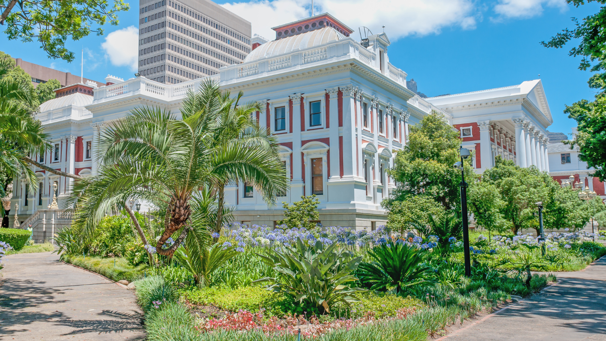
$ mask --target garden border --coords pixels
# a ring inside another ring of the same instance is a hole
[[[440,338],[434,341],[442,341],[463,331],[469,328],[482,323],[490,318],[495,316],[510,308],[523,302],[527,301],[527,299],[523,299],[511,303],[504,307],[478,320],[473,322],[467,326],[456,330],[455,331]],[[548,285],[539,291],[539,292],[532,295],[531,296],[543,294],[542,293],[546,290],[557,286],[561,283],[558,281],[554,283],[549,285]],[[596,264],[599,260],[606,257],[606,255],[595,260],[591,263],[587,265],[584,269],[573,272],[581,272]],[[544,274],[543,272],[539,274]]]
[[[101,277],[119,286],[124,289],[128,290],[127,286],[112,280],[105,276],[103,276],[103,275],[88,269],[83,268],[79,266],[73,264],[60,259],[60,262],[80,269],[91,273]]]

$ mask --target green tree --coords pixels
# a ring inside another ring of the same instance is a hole
[[[307,229],[311,229],[315,227],[319,218],[319,213],[317,208],[319,204],[319,201],[314,194],[311,196],[301,196],[301,201],[294,202],[292,206],[285,202],[283,204],[285,219],[279,222],[281,225],[284,224],[290,228],[297,227],[303,227]]]
[[[558,229],[571,228],[575,230],[581,229],[589,220],[589,213],[585,203],[580,199],[577,192],[569,188],[560,188],[555,189],[552,199],[544,205],[545,209],[543,214],[545,227],[552,229]]]
[[[545,47],[556,48],[562,48],[572,41],[579,44],[570,50],[569,55],[575,57],[581,57],[579,69],[584,71],[589,70],[592,74],[588,82],[590,88],[598,90],[595,101],[591,102],[584,100],[575,103],[571,106],[567,106],[564,112],[577,121],[578,125],[578,133],[570,143],[579,146],[581,160],[587,162],[589,168],[595,168],[595,176],[599,177],[601,181],[606,181],[606,110],[604,92],[606,88],[606,37],[603,33],[606,28],[606,6],[602,6],[598,12],[581,20],[574,18],[575,28],[571,29],[565,29],[553,37],[547,42],[541,42]],[[567,0],[567,2],[577,7],[592,2],[600,4],[606,4],[606,0]]]
[[[588,218],[589,221],[592,217],[595,221],[596,219],[595,217],[606,211],[606,206],[600,196],[597,196],[593,198],[593,199],[586,202],[586,207]]]
[[[41,104],[47,101],[55,98],[56,96],[55,90],[61,88],[61,85],[59,81],[55,79],[52,79],[44,83],[39,84],[36,88],[36,92],[39,103]]]
[[[429,225],[429,217],[435,217],[439,220],[441,216],[445,213],[444,208],[432,198],[426,195],[419,195],[415,196],[412,196],[405,200],[401,201],[395,201],[391,202],[388,218],[387,226],[391,229],[399,232],[403,234],[406,230],[415,229],[418,225],[425,226]]]
[[[473,213],[476,223],[490,232],[495,231],[501,232],[508,227],[506,223],[505,225],[500,210],[504,203],[496,186],[490,182],[480,181],[470,185],[468,193],[468,202],[470,210]]]
[[[9,40],[20,40],[25,43],[37,40],[50,58],[60,58],[70,62],[74,60],[74,53],[65,48],[65,44],[68,39],[76,41],[93,33],[102,36],[104,32],[101,26],[109,22],[112,25],[118,25],[118,11],[129,11],[129,5],[120,0],[114,0],[113,3],[106,0],[63,0],[59,1],[47,0],[42,1],[20,0],[0,0],[0,24],[7,26],[4,32]]]
[[[537,219],[535,215],[538,209],[536,203],[541,201],[545,205],[547,205],[559,187],[556,181],[551,178],[546,172],[541,172],[535,167],[522,168],[518,166],[511,160],[504,160],[497,156],[494,167],[484,172],[482,180],[498,188],[503,202],[500,211],[504,219],[508,221],[514,234],[523,228],[533,227],[538,228]]]
[[[192,220],[192,198],[203,188],[213,188],[218,179],[223,180],[229,175],[250,183],[260,189],[267,201],[272,202],[278,193],[283,192],[288,184],[277,150],[253,144],[245,140],[236,139],[222,145],[216,144],[221,125],[220,118],[225,108],[235,104],[224,100],[217,84],[212,81],[202,83],[198,93],[188,92],[188,103],[196,103],[181,111],[181,117],[163,109],[146,107],[133,110],[130,115],[109,127],[100,138],[99,154],[103,165],[96,177],[80,180],[75,183],[72,199],[77,205],[76,222],[84,225],[88,231],[94,230],[96,223],[115,205],[124,205],[127,199],[146,199],[167,211],[164,223],[164,231],[156,244],[157,253],[171,257],[191,230],[195,231]],[[174,243],[165,247],[167,239],[178,236]]]
[[[406,200],[411,197],[423,194],[428,196],[448,210],[460,205],[460,195],[459,186],[461,179],[461,172],[452,166],[460,160],[459,153],[460,142],[459,134],[446,122],[441,114],[433,112],[429,115],[424,117],[418,125],[410,127],[409,141],[404,150],[397,153],[393,169],[389,172],[396,182],[397,186],[391,199],[387,199],[383,205],[390,210],[394,202]],[[465,168],[467,181],[472,182],[476,175],[466,161]]]

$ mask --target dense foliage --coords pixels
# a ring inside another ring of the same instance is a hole
[[[4,242],[10,245],[11,248],[17,251],[21,250],[25,245],[31,236],[33,232],[27,230],[10,228],[0,228],[0,241]]]
[[[606,86],[606,39],[603,32],[606,27],[606,6],[602,6],[598,12],[580,20],[573,18],[576,27],[572,29],[565,29],[553,37],[547,42],[541,42],[544,46],[554,48],[562,48],[571,41],[579,44],[570,50],[569,55],[575,57],[582,56],[579,69],[592,72],[588,82],[590,88],[598,90],[594,101],[581,100],[566,108],[564,112],[577,121],[578,127],[578,132],[571,144],[579,147],[581,160],[587,162],[588,167],[596,169],[594,175],[599,177],[601,181],[606,181],[606,97],[604,93]],[[566,0],[577,7],[590,2],[595,2],[604,5],[606,1],[602,0]]]
[[[316,227],[316,221],[319,221],[319,213],[317,208],[319,204],[319,201],[314,194],[311,196],[302,196],[300,201],[295,202],[291,205],[285,202],[283,204],[285,220],[280,221],[280,225],[283,225],[293,227],[301,227],[309,229]]]

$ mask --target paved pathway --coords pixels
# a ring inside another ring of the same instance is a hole
[[[60,262],[57,255],[49,253],[12,255],[3,258],[4,268],[0,273],[3,277],[0,286],[0,340],[142,340],[145,336],[141,323],[142,314],[137,305],[133,293],[102,277]]]
[[[542,292],[460,330],[444,338],[449,341],[527,340],[547,340],[552,341],[567,340],[606,340],[606,257],[602,257],[597,263],[580,272],[556,273],[558,284],[547,288]]]

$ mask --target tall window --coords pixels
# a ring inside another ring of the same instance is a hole
[[[41,152],[39,158],[39,162],[42,163],[44,162],[44,153],[46,152]]]
[[[41,183],[39,184],[38,197],[38,205],[41,206],[42,204],[42,199],[43,187],[43,183]]]
[[[321,125],[321,101],[315,101],[309,103],[310,109],[310,126],[317,126]]]
[[[244,185],[244,198],[253,198],[253,186],[250,184],[245,182]]]
[[[54,151],[54,161],[59,161],[59,144],[55,144]]]
[[[312,194],[319,195],[323,195],[323,171],[322,158],[315,158],[311,160],[312,172]]]
[[[54,184],[53,189],[54,187],[54,196],[58,197],[59,189],[58,182],[55,181]]]
[[[286,128],[286,122],[285,107],[277,107],[279,108],[275,108],[275,131],[284,131]]]
[[[24,206],[28,206],[29,187],[29,185],[27,184],[25,184],[25,193],[24,200],[25,198],[24,205]]]
[[[571,163],[571,157],[570,153],[563,153],[565,154],[561,154],[561,164],[566,164]]]
[[[367,103],[363,103],[363,125],[364,127],[368,127],[368,105]]]
[[[392,116],[392,120],[393,136],[394,139],[398,137],[398,131],[397,120],[396,116]]]
[[[378,125],[379,123],[379,133],[383,133],[384,131],[384,120],[383,111],[381,110],[379,110],[379,120]]]
[[[92,143],[91,141],[87,141],[86,144],[86,159],[90,159],[91,157],[92,147]]]
[[[382,162],[380,165],[380,182],[382,186],[384,183],[384,167]]]

